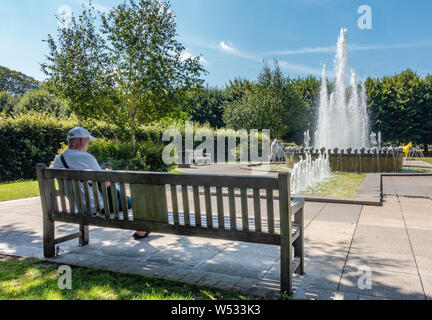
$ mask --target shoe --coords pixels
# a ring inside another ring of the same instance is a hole
[[[134,239],[136,240],[140,240],[146,238],[150,235],[150,232],[144,232],[146,233],[142,236],[138,235],[136,231],[133,235]]]

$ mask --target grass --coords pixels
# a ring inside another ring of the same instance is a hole
[[[432,164],[432,157],[426,157],[424,158],[419,158],[419,160],[424,161],[428,163]]]
[[[86,268],[72,267],[72,290],[61,290],[58,285],[59,273],[57,264],[44,262],[34,258],[19,258],[4,256],[0,256],[0,300],[223,300],[248,300],[252,298],[238,292],[218,289],[191,284],[186,284],[176,281],[159,279],[136,275],[131,275]]]
[[[333,172],[331,176],[315,186],[301,192],[301,194],[308,195],[328,196],[345,197],[355,197],[366,176],[366,174],[351,173]]]
[[[21,199],[39,196],[39,190],[37,181],[21,181],[17,182],[0,184],[0,202],[4,201]]]

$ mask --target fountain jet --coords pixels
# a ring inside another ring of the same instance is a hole
[[[335,68],[335,85],[331,94],[329,95],[325,64],[322,73],[320,96],[320,102],[318,112],[317,130],[314,136],[315,137],[314,148],[338,148],[343,149],[352,148],[357,149],[370,147],[369,136],[369,119],[367,109],[367,98],[364,83],[359,86],[357,80],[355,72],[351,70],[351,78],[349,90],[347,91],[345,79],[345,73],[347,66],[347,29],[341,29],[337,45],[337,51],[334,64]]]

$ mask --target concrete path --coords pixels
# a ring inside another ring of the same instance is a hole
[[[432,199],[424,197],[432,190],[431,178],[423,180],[418,177],[391,177],[385,179],[386,194],[383,207],[307,202],[305,210],[306,219],[305,240],[306,259],[304,275],[294,277],[295,297],[302,299],[432,299],[432,251],[430,245],[432,241]],[[279,285],[279,247],[273,246],[159,234],[153,234],[145,241],[134,241],[131,236],[132,232],[100,228],[90,228],[90,246],[78,247],[77,239],[60,245],[60,256],[50,260],[64,264],[100,268],[127,273],[147,275],[224,288],[237,289],[253,295],[263,295],[270,297],[278,293]],[[42,224],[40,199],[33,199],[0,203],[0,254],[4,254],[42,258]],[[77,231],[77,226],[56,224],[57,237]],[[420,197],[415,198],[403,196],[414,182]],[[371,275],[370,289],[364,275]]]

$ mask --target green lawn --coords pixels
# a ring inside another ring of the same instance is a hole
[[[13,200],[34,197],[39,196],[38,181],[21,181],[17,182],[2,184],[0,184],[0,202],[3,201]]]
[[[111,300],[178,300],[248,300],[252,298],[238,292],[222,290],[168,280],[164,280],[142,276],[124,274],[85,268],[72,267],[72,290],[61,290],[58,286],[58,280],[60,276],[57,271],[58,265],[41,261],[33,258],[14,258],[0,255],[0,300]]]
[[[355,197],[365,178],[367,174],[349,173],[333,172],[329,178],[324,181],[313,187],[310,188],[300,193],[306,195],[330,196],[345,197]]]
[[[423,158],[421,158],[418,160],[424,161],[428,163],[432,164],[432,159],[430,156],[429,158],[427,157]]]

